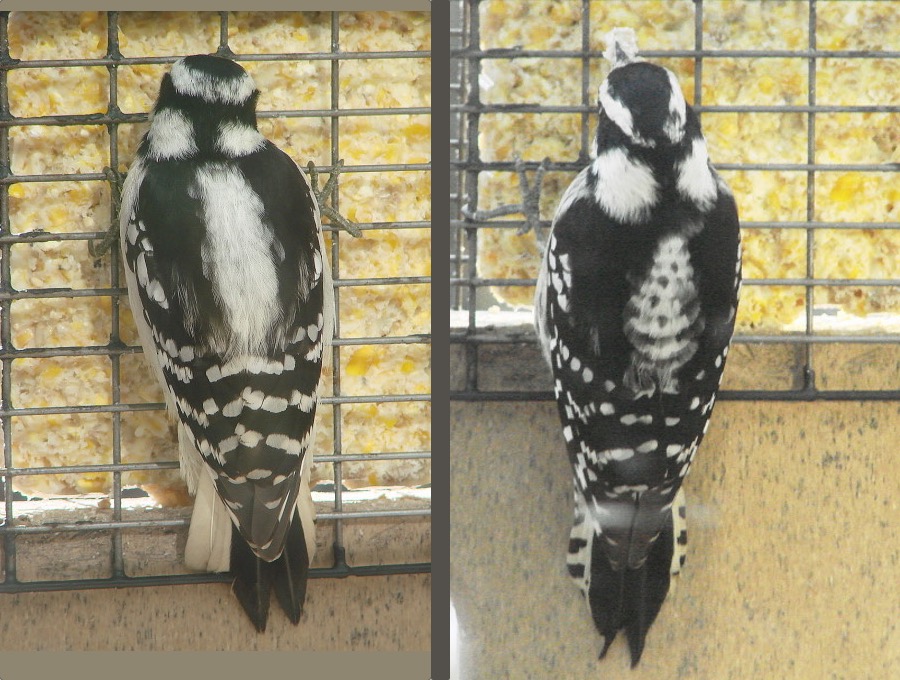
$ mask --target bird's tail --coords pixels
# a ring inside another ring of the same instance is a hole
[[[276,598],[289,620],[295,625],[299,623],[305,600],[309,568],[315,549],[314,508],[309,490],[308,479],[304,479],[300,487],[297,504],[293,519],[286,536],[284,548],[280,556],[270,562],[264,561],[255,554],[241,537],[236,527],[232,526],[233,536],[231,542],[231,571],[235,579],[233,589],[240,603],[259,632],[263,632],[266,628],[271,590],[275,591]]]
[[[650,548],[645,561],[640,567],[615,570],[604,552],[603,542],[595,531],[579,532],[582,537],[587,536],[586,542],[581,551],[587,569],[583,586],[594,622],[604,642],[600,655],[602,660],[619,630],[624,628],[631,654],[631,665],[636,667],[644,650],[644,641],[669,590],[670,573],[673,568],[673,521],[670,511],[658,538]],[[573,545],[570,540],[570,557]]]

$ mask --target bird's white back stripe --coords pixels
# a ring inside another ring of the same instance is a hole
[[[201,255],[217,300],[221,301],[226,322],[230,330],[228,353],[232,356],[243,354],[259,354],[268,342],[272,329],[280,317],[280,304],[278,294],[278,276],[271,254],[271,245],[274,237],[270,227],[263,222],[265,210],[261,200],[237,168],[219,163],[210,163],[198,169],[196,176],[199,197],[203,207],[206,232],[201,248]]]

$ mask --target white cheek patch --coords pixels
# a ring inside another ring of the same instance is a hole
[[[216,141],[216,147],[225,154],[231,157],[238,157],[251,154],[262,149],[265,144],[265,139],[255,128],[235,122],[229,122],[219,125],[219,135]]]
[[[595,196],[597,203],[612,217],[618,221],[628,224],[642,223],[648,219],[652,209],[658,202],[659,188],[652,171],[647,165],[631,159],[623,149],[613,148],[604,152],[593,161],[592,167],[597,177]]]
[[[149,149],[149,155],[156,161],[168,159],[185,159],[198,153],[198,148],[195,141],[193,127],[190,121],[183,113],[169,109],[165,109],[153,115],[148,133]]]
[[[682,196],[694,202],[701,211],[708,212],[714,205],[718,194],[717,183],[709,166],[709,160],[706,142],[701,138],[693,140],[691,150],[687,157],[677,164],[677,189]]]

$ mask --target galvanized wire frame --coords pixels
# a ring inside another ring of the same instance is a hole
[[[9,187],[14,183],[106,180],[103,173],[12,175],[8,130],[13,127],[35,125],[105,125],[109,133],[110,167],[119,168],[117,125],[147,121],[147,114],[124,114],[117,105],[117,66],[173,63],[178,57],[123,58],[118,45],[118,12],[108,12],[108,43],[105,57],[92,59],[23,61],[9,57],[8,12],[0,12],[0,360],[3,369],[0,390],[0,422],[3,428],[3,457],[0,469],[0,496],[6,512],[0,527],[4,550],[5,578],[0,584],[0,592],[18,592],[184,584],[230,581],[230,575],[212,573],[130,576],[125,573],[121,530],[130,529],[160,529],[187,526],[187,519],[123,521],[122,517],[122,472],[178,468],[178,462],[121,463],[121,413],[164,409],[164,403],[120,404],[120,357],[142,350],[124,344],[119,337],[119,297],[128,294],[118,276],[118,247],[111,248],[111,279],[109,288],[16,290],[11,285],[10,253],[12,244],[70,240],[87,241],[103,237],[102,232],[52,234],[42,231],[13,235],[10,228]],[[367,454],[344,454],[342,448],[340,412],[343,404],[431,401],[430,394],[355,396],[341,394],[340,353],[343,346],[386,344],[430,344],[430,335],[342,338],[337,314],[333,352],[334,396],[319,401],[334,410],[334,454],[315,456],[314,461],[332,463],[334,474],[334,511],[318,514],[318,522],[334,522],[334,562],[331,567],[311,569],[311,577],[337,577],[430,572],[430,563],[407,563],[372,565],[348,565],[342,531],[345,522],[371,518],[430,517],[430,501],[417,508],[350,512],[343,510],[342,462],[430,459],[431,451],[388,452]],[[18,416],[111,412],[113,420],[112,464],[24,468],[13,467],[11,418]],[[112,521],[28,526],[15,526],[14,493],[6,493],[16,475],[112,472]],[[111,362],[112,404],[33,408],[16,408],[11,401],[11,369],[14,359],[64,356],[108,356]],[[11,343],[10,303],[22,299],[89,297],[111,297],[110,343],[100,346],[15,349]],[[109,107],[105,114],[28,117],[12,117],[8,95],[8,74],[13,69],[68,67],[75,66],[105,66],[109,72]],[[16,577],[16,537],[25,534],[106,531],[112,532],[111,577],[105,578],[21,582]],[[216,54],[245,61],[323,60],[331,62],[329,110],[260,111],[258,118],[295,117],[329,117],[331,121],[331,165],[319,169],[326,173],[338,163],[339,118],[347,116],[431,114],[430,106],[376,109],[348,109],[340,107],[339,72],[341,61],[357,59],[397,59],[430,58],[430,51],[341,52],[338,12],[332,12],[330,52],[237,55],[228,47],[228,12],[220,12],[220,42]],[[340,229],[325,225],[333,235],[331,258],[336,308],[340,309],[340,289],[351,286],[429,284],[431,277],[341,278],[339,270]],[[430,171],[430,163],[346,166],[341,172]],[[357,224],[361,230],[430,229],[430,221]],[[339,210],[339,183],[331,198],[333,207]],[[117,218],[111,205],[111,220]]]
[[[506,342],[510,339],[477,327],[478,294],[488,287],[535,285],[535,279],[500,279],[479,277],[476,268],[478,252],[477,233],[482,228],[520,228],[523,222],[514,220],[473,221],[463,217],[462,207],[478,208],[478,174],[483,171],[516,169],[514,161],[482,162],[478,142],[480,116],[485,113],[580,113],[582,117],[580,157],[577,162],[550,162],[546,170],[580,171],[588,162],[590,141],[594,133],[589,124],[590,114],[596,111],[596,93],[590,90],[590,61],[602,59],[602,50],[591,45],[590,0],[582,0],[582,37],[580,49],[548,50],[509,48],[481,49],[479,6],[482,0],[453,0],[451,7],[451,309],[467,312],[466,328],[451,328],[451,342],[464,347],[466,363],[465,387],[450,392],[452,401],[552,401],[553,392],[517,390],[489,391],[479,389],[477,348],[480,344]],[[803,229],[806,233],[805,277],[794,279],[744,279],[744,285],[759,286],[790,285],[805,288],[805,331],[800,334],[737,334],[734,343],[800,344],[805,351],[804,387],[784,390],[722,390],[721,399],[789,401],[830,400],[900,400],[900,389],[860,390],[823,390],[816,387],[812,348],[816,343],[900,344],[900,333],[818,335],[813,329],[813,291],[815,286],[900,286],[899,279],[820,279],[814,273],[814,232],[821,229],[900,229],[900,222],[828,222],[815,220],[815,174],[821,171],[900,172],[900,164],[828,164],[815,162],[815,116],[820,113],[851,112],[900,112],[900,105],[821,105],[816,103],[816,60],[822,58],[900,58],[900,51],[818,50],[816,46],[816,0],[809,0],[808,48],[804,50],[711,50],[703,48],[703,0],[694,0],[694,49],[641,51],[644,57],[692,57],[695,63],[694,106],[697,112],[805,113],[807,117],[806,163],[716,163],[721,170],[782,170],[807,172],[806,220],[798,222],[742,222],[743,228]],[[808,86],[806,105],[702,105],[703,60],[708,57],[799,58],[808,59]],[[488,58],[582,59],[581,106],[530,104],[486,104],[481,101],[479,79],[481,60]]]

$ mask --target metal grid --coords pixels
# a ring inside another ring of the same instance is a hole
[[[582,135],[579,161],[545,163],[546,170],[580,171],[588,162],[590,141],[595,131],[589,125],[590,114],[596,111],[596,93],[590,90],[589,64],[602,58],[602,50],[591,45],[590,0],[582,0],[582,37],[580,49],[564,50],[523,49],[518,47],[482,49],[479,10],[481,0],[453,0],[451,7],[451,309],[466,313],[466,327],[451,327],[451,342],[464,347],[466,385],[451,392],[451,399],[463,401],[507,400],[512,401],[553,400],[552,391],[519,390],[481,390],[478,379],[478,346],[511,340],[476,324],[478,312],[495,303],[488,287],[535,285],[535,279],[501,279],[480,277],[476,269],[479,229],[521,228],[521,220],[474,221],[463,216],[462,207],[478,208],[478,176],[481,171],[514,171],[514,161],[483,162],[478,145],[480,116],[486,113],[581,113]],[[694,8],[694,49],[640,51],[645,58],[685,57],[694,59],[694,108],[701,117],[704,112],[759,113],[805,113],[807,126],[805,163],[715,163],[719,170],[782,170],[806,172],[807,181],[805,221],[742,221],[742,228],[804,230],[806,235],[805,277],[792,279],[744,278],[743,285],[758,286],[788,285],[805,288],[805,332],[794,334],[735,334],[734,343],[799,345],[804,349],[803,386],[797,389],[773,390],[756,389],[722,390],[721,399],[791,401],[862,399],[873,400],[900,400],[900,389],[820,389],[816,385],[812,346],[825,343],[900,344],[900,334],[886,332],[863,334],[820,334],[813,329],[813,290],[822,286],[900,287],[900,279],[818,279],[814,271],[814,233],[822,229],[896,230],[900,239],[900,223],[817,221],[815,187],[817,172],[848,171],[871,173],[897,173],[900,164],[829,164],[815,162],[815,116],[827,113],[898,113],[900,105],[821,105],[816,102],[816,59],[899,59],[900,51],[818,50],[816,44],[816,0],[808,0],[808,49],[796,50],[713,50],[703,48],[704,0],[693,0]],[[702,101],[703,60],[712,57],[753,58],[806,58],[808,67],[807,103],[799,105],[704,105]],[[479,80],[481,60],[489,58],[580,59],[582,64],[581,106],[532,104],[483,104]],[[522,333],[512,333],[513,341],[525,340]],[[542,229],[549,227],[549,221],[541,221]],[[537,163],[528,163],[527,168],[536,169]]]
[[[11,284],[10,248],[15,244],[54,241],[88,241],[103,237],[103,232],[61,233],[34,232],[13,235],[10,226],[10,186],[17,183],[64,181],[70,182],[106,180],[103,173],[15,175],[11,174],[10,129],[19,126],[105,125],[109,133],[110,167],[117,168],[120,160],[116,130],[120,124],[146,122],[147,114],[125,114],[117,106],[117,67],[122,66],[172,63],[181,56],[126,58],[118,51],[118,12],[107,12],[108,48],[104,58],[26,61],[10,58],[7,12],[0,12],[0,361],[2,365],[0,417],[3,433],[3,458],[0,467],[0,499],[6,513],[0,526],[6,578],[0,582],[0,592],[17,592],[183,584],[231,581],[229,575],[212,573],[134,576],[125,574],[122,531],[133,529],[164,530],[189,524],[186,518],[128,521],[122,519],[122,472],[177,469],[178,461],[124,464],[121,460],[121,415],[128,412],[165,409],[163,403],[124,404],[120,400],[120,357],[141,352],[140,348],[125,345],[119,337],[119,298],[128,294],[119,278],[118,247],[111,248],[111,281],[106,288],[15,290]],[[331,567],[311,569],[310,577],[337,577],[430,572],[430,563],[403,563],[353,566],[347,563],[343,533],[344,523],[376,518],[430,517],[430,500],[415,508],[353,512],[344,509],[342,462],[431,459],[431,451],[414,451],[355,454],[342,452],[341,407],[348,404],[399,402],[430,402],[430,394],[346,395],[341,392],[340,355],[343,346],[430,344],[430,335],[383,337],[341,337],[338,314],[333,351],[333,397],[320,399],[320,405],[334,409],[334,453],[314,457],[315,463],[332,463],[334,475],[334,511],[317,514],[318,523],[334,523],[334,562]],[[12,417],[87,413],[111,413],[113,420],[112,464],[17,468],[13,464]],[[16,408],[11,399],[11,369],[14,359],[95,356],[108,357],[112,368],[112,401],[110,405],[31,408]],[[15,493],[3,493],[17,475],[30,475],[111,472],[113,477],[111,496],[112,521],[26,526],[16,525]],[[27,298],[112,297],[110,339],[107,345],[16,349],[11,340],[11,302]],[[104,66],[109,72],[109,108],[105,114],[29,117],[14,117],[10,112],[8,76],[13,69],[69,67],[74,66]],[[58,532],[110,532],[112,536],[111,577],[105,578],[21,582],[16,578],[16,536]],[[330,51],[318,53],[236,54],[228,47],[229,12],[219,12],[220,40],[216,54],[244,61],[330,61],[330,108],[322,110],[291,110],[259,112],[258,118],[297,117],[328,117],[331,122],[331,165],[318,169],[327,173],[338,163],[339,121],[341,117],[431,113],[430,107],[356,109],[340,108],[339,74],[341,61],[360,59],[430,59],[430,51],[342,52],[338,13],[332,11]],[[342,278],[339,271],[340,229],[325,225],[333,236],[331,259],[337,309],[343,287],[428,284],[431,277]],[[344,166],[342,173],[373,172],[430,171],[430,163]],[[361,230],[430,229],[430,221],[357,224]],[[331,198],[333,207],[339,209],[339,183]]]

